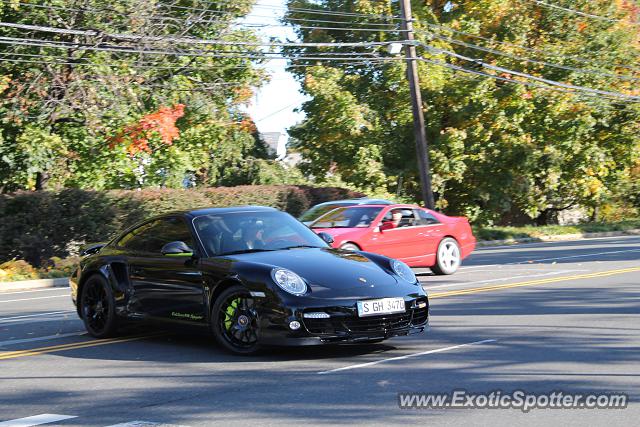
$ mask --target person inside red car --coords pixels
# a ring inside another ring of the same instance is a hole
[[[382,222],[390,229],[399,227],[401,223],[402,217],[403,219],[403,214],[401,209],[395,209],[391,211],[385,216],[385,217]]]

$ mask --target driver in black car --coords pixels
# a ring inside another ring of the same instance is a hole
[[[263,239],[264,229],[264,225],[262,221],[251,221],[244,230],[243,234],[243,238],[246,245],[247,249],[264,249],[266,245]]]

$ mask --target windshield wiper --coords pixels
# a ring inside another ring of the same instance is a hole
[[[229,252],[219,254],[219,256],[224,256],[238,254],[250,253],[261,252],[273,251],[277,249],[252,248],[254,249],[247,249]]]
[[[281,250],[285,250],[297,248],[320,248],[319,246],[309,245],[297,245],[293,246],[281,248],[279,249]]]

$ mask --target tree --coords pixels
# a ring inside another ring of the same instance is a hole
[[[0,21],[14,26],[0,26],[0,35],[15,42],[0,45],[0,94],[0,187],[5,191],[71,186],[100,189],[163,185],[181,186],[186,174],[191,173],[203,183],[212,184],[218,177],[219,159],[239,161],[260,142],[242,123],[245,118],[240,107],[250,99],[252,89],[265,80],[264,72],[254,65],[260,62],[261,52],[245,55],[246,47],[195,43],[190,40],[258,41],[253,31],[235,25],[235,21],[249,12],[254,0],[242,0],[226,4],[200,0],[118,0],[107,3],[95,0],[47,0],[36,3],[5,1],[0,9]],[[42,147],[25,150],[22,142],[38,133],[36,141],[48,141]],[[123,143],[112,143],[120,137]]]
[[[610,21],[587,18],[532,2],[479,0],[447,5],[439,1],[412,4],[417,38],[422,44],[417,52],[429,62],[418,63],[437,206],[449,213],[467,215],[480,222],[502,221],[522,215],[540,223],[551,222],[558,211],[574,206],[594,209],[613,195],[628,177],[638,157],[640,104],[581,92],[549,90],[548,85],[499,69],[508,69],[559,82],[638,96],[640,31],[632,22],[635,11],[629,2],[589,1],[567,2],[566,7],[615,18]],[[307,157],[306,172],[322,182],[330,171],[340,171],[344,180],[365,189],[368,175],[354,173],[364,160],[354,154],[361,150],[379,153],[381,167],[372,182],[386,182],[387,191],[417,198],[419,193],[409,98],[402,60],[360,63],[328,62],[309,68],[291,67],[312,99],[302,106],[307,118],[291,130],[299,150]],[[357,31],[380,23],[396,24],[391,15],[399,15],[397,2],[291,0],[286,18],[304,42],[392,41],[400,37],[392,24],[378,32]],[[325,24],[299,21],[316,19],[315,10],[344,12],[331,27],[350,27],[350,31],[317,29]],[[290,48],[294,56],[320,52],[316,47]],[[368,53],[384,58],[386,51],[370,49]],[[340,109],[340,99],[353,102],[348,109]],[[471,72],[455,71],[450,65],[465,68]],[[362,48],[350,56],[364,57]],[[466,60],[479,57],[483,63]]]

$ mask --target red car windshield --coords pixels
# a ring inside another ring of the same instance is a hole
[[[366,228],[370,226],[372,221],[375,219],[383,208],[381,207],[365,207],[351,206],[353,207],[338,208],[318,218],[315,222],[311,224],[310,228]]]

